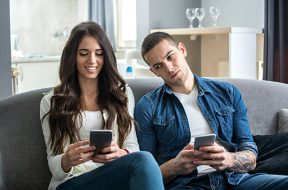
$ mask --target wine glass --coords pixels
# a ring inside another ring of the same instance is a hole
[[[217,27],[217,21],[219,14],[220,16],[220,11],[218,7],[215,7],[211,6],[210,8],[210,12],[209,10],[211,16],[213,20],[213,27]]]
[[[198,27],[200,28],[204,27],[202,26],[202,22],[205,16],[205,9],[203,8],[196,8],[195,12],[196,10],[196,16],[199,21],[199,23]]]
[[[195,19],[196,15],[195,9],[193,8],[187,8],[186,11],[186,16],[189,21],[190,25],[188,26],[191,28],[193,28],[193,20]]]

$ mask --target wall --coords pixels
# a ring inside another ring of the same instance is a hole
[[[264,28],[264,0],[216,0],[183,0],[179,1],[171,0],[137,0],[137,12],[136,10],[137,18],[137,48],[140,49],[144,37],[150,33],[150,29],[180,28],[188,27],[189,22],[185,14],[186,8],[191,8],[204,7],[206,10],[206,16],[203,22],[204,27],[212,27],[212,20],[209,14],[209,10],[210,6],[218,6],[221,12],[218,22],[219,26],[253,27],[258,28]],[[201,38],[197,38],[196,40],[188,44],[186,42],[185,46],[192,48],[194,53],[201,54],[201,47],[200,49]],[[191,67],[196,74],[201,73],[201,69],[198,66],[202,59],[195,57],[187,57],[188,62],[190,61],[194,63]],[[199,24],[196,18],[194,21],[194,28]],[[184,40],[180,36],[177,40]]]
[[[191,8],[202,7],[206,8],[206,18],[204,18],[203,25],[207,27],[212,26],[212,20],[209,14],[209,6],[218,6],[221,12],[218,22],[219,26],[226,26],[249,27],[264,28],[264,0],[216,0],[183,0],[179,1],[171,0],[137,0],[137,43],[137,47],[140,48],[144,37],[149,33],[150,29],[163,28],[179,28],[188,27],[188,21],[185,15],[185,10],[189,7]],[[197,18],[195,22],[194,27],[197,23]]]
[[[10,37],[9,39],[10,33],[10,29],[9,8],[9,0],[1,0],[0,3],[0,24],[1,28],[0,33],[0,45],[1,43],[0,55],[0,99],[11,95],[12,91],[11,68],[10,45]]]
[[[196,1],[186,0],[177,1],[173,0],[137,0],[136,4],[137,24],[137,47],[140,48],[143,40],[146,35],[150,33],[150,29],[171,28],[179,28],[188,27],[189,25],[188,19],[187,19],[185,14],[186,8],[191,7],[197,7],[201,6],[201,1],[197,0]]]
[[[220,10],[221,14],[218,19],[219,19],[218,22],[219,26],[226,26],[247,27],[264,28],[264,0],[216,0],[202,0],[202,5],[206,10],[206,15],[203,21],[204,23],[204,27],[211,26],[212,26],[212,20],[209,14],[209,10],[210,6],[217,6]]]
[[[143,40],[145,36],[149,34],[151,29],[176,28],[184,28],[189,26],[189,22],[185,14],[186,8],[199,7],[201,6],[201,1],[181,0],[181,2],[173,0],[137,0],[136,4],[137,24],[137,48],[140,49]],[[194,64],[190,65],[193,70],[196,74],[201,73],[201,68],[197,65],[201,60],[196,57],[189,57],[188,55],[187,59],[189,63],[192,59]],[[200,42],[202,42],[198,39],[192,42],[194,43],[189,43],[185,44],[186,47],[192,49],[200,54],[201,54]],[[175,41],[184,41],[184,37],[177,37]]]
[[[189,26],[189,23],[187,18],[186,17],[186,8],[191,7],[199,6],[201,5],[201,1],[181,0],[182,1],[168,0],[150,0],[149,11],[150,9],[150,27],[151,29],[158,28],[184,28]]]
[[[36,55],[34,54],[49,55],[60,54],[71,30],[77,23],[88,19],[88,1],[82,0],[48,0],[50,1],[42,0],[31,0],[27,1],[19,0],[10,0],[11,6],[10,5],[11,27],[11,33],[19,36],[19,42],[18,49],[22,50],[24,54],[29,54]]]

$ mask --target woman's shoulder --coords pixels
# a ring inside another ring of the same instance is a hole
[[[132,95],[133,95],[133,92],[131,88],[127,85],[126,88],[126,92],[127,96]]]
[[[45,93],[43,93],[43,98],[41,99],[51,99],[51,98],[54,94],[54,92],[52,88],[51,90]]]
[[[43,98],[42,96],[41,103],[39,104],[43,105],[45,105],[49,104],[50,106],[50,100],[51,98],[54,94],[53,89],[48,92],[46,93],[43,93]]]

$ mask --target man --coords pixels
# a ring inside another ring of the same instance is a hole
[[[135,118],[139,126],[137,130],[137,135],[141,150],[145,150],[151,152],[160,166],[166,189],[262,189],[288,189],[288,177],[278,175],[256,174],[251,175],[246,172],[254,169],[256,165],[257,147],[253,140],[249,126],[246,112],[246,108],[241,97],[239,90],[232,85],[227,83],[201,78],[192,73],[185,59],[187,52],[183,43],[177,43],[169,34],[161,32],[157,32],[149,35],[143,40],[141,53],[144,60],[150,67],[150,70],[156,75],[164,80],[165,84],[157,89],[147,94],[140,99],[136,106],[135,113]],[[216,134],[217,138],[216,142],[211,146],[203,146],[198,150],[193,150],[193,144],[195,136],[203,135],[212,133]]]

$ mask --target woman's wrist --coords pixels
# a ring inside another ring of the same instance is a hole
[[[66,164],[65,163],[65,154],[63,154],[61,158],[61,164],[62,170],[66,173],[68,173],[70,171],[72,167]]]
[[[128,154],[130,153],[128,149],[124,148],[126,149],[122,149]]]

